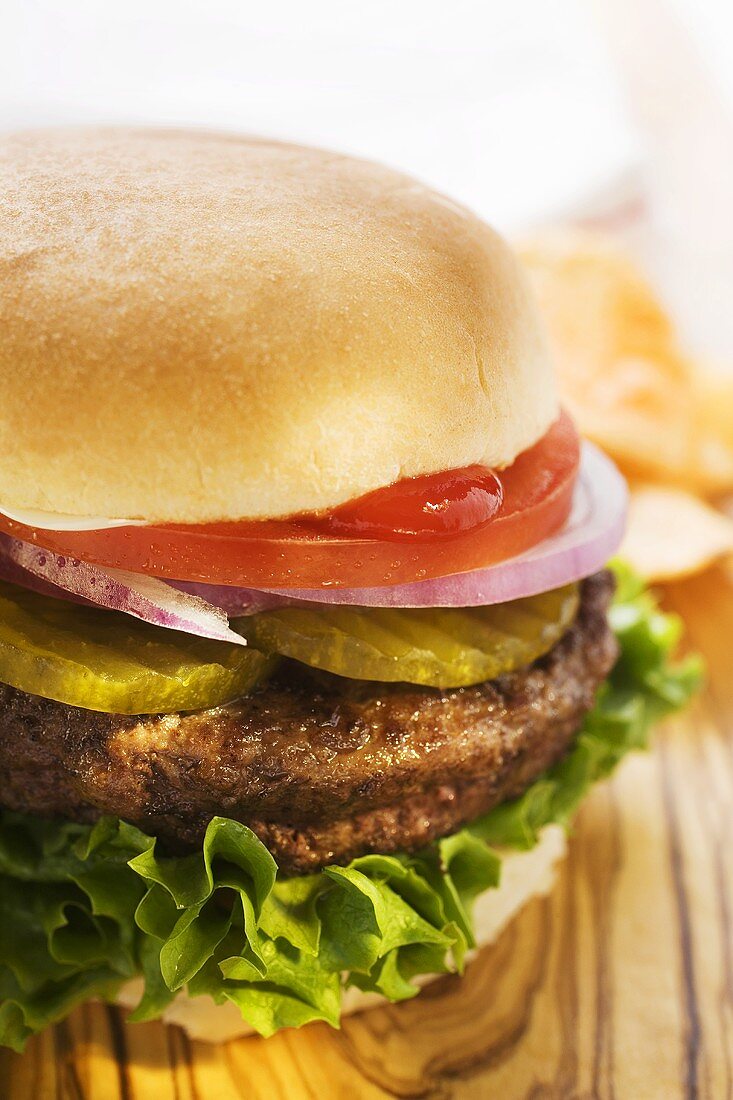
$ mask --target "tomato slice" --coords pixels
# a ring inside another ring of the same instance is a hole
[[[53,551],[102,565],[169,578],[256,588],[364,587],[398,584],[473,570],[503,561],[530,548],[560,528],[569,514],[579,460],[579,437],[570,416],[563,412],[544,437],[499,473],[480,466],[402,481],[346,504],[327,515],[306,515],[280,521],[247,521],[200,525],[137,526],[73,532],[34,529],[0,516],[0,529]]]
[[[336,509],[323,519],[323,527],[332,534],[401,542],[429,538],[452,537],[464,531],[477,530],[496,516],[504,502],[502,482],[493,470],[474,465],[462,469],[407,479],[368,494]]]

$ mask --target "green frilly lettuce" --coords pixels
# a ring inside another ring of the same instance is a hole
[[[247,826],[219,817],[210,822],[200,852],[178,858],[157,853],[155,839],[119,819],[105,818],[93,826],[44,821],[7,812],[0,813],[0,1043],[21,1051],[28,1037],[65,1016],[77,1003],[92,997],[111,1001],[124,981],[142,975],[145,993],[130,1018],[142,1021],[158,1017],[179,990],[234,1003],[251,1026],[263,1035],[316,1020],[339,1024],[342,989],[348,985],[379,992],[394,1002],[416,995],[415,976],[461,969],[465,953],[473,944],[471,909],[476,895],[500,883],[502,847],[530,848],[541,828],[550,822],[568,823],[589,786],[609,773],[628,750],[644,748],[651,723],[686,702],[699,683],[701,670],[695,658],[674,664],[671,657],[680,635],[680,621],[659,611],[649,593],[619,565],[619,588],[611,615],[622,653],[568,756],[512,803],[501,805],[469,827],[414,856],[369,855],[311,876],[283,879],[270,853]]]

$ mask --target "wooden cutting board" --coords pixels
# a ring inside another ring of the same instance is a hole
[[[628,759],[614,779],[596,790],[578,817],[568,858],[550,898],[533,901],[493,947],[484,950],[463,979],[441,979],[415,1001],[348,1019],[339,1033],[318,1024],[266,1040],[251,1038],[217,1048],[189,1042],[178,1030],[154,1024],[126,1026],[119,1011],[96,1006],[77,1011],[70,1020],[30,1044],[24,1056],[0,1055],[0,1096],[5,1100],[281,1100],[401,1097],[442,1098],[548,1098],[599,1097],[617,1100],[667,1100],[733,1096],[733,590],[720,571],[670,589],[666,602],[685,616],[690,643],[705,654],[710,668],[707,692],[689,712],[659,730],[653,752]]]

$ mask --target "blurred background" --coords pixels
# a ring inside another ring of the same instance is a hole
[[[401,167],[467,203],[522,246],[546,312],[568,401],[585,431],[612,452],[634,483],[638,501],[634,520],[638,565],[663,580],[733,553],[733,525],[724,513],[733,482],[733,10],[730,0],[429,0],[374,0],[368,5],[339,0],[273,0],[265,6],[240,0],[135,0],[101,4],[96,0],[4,0],[0,47],[0,128],[101,121],[189,124],[258,132],[364,155]],[[659,529],[689,507],[694,531],[707,524],[702,547],[683,546],[675,561],[661,561]]]

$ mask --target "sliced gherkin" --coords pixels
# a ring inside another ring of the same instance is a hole
[[[119,713],[155,713],[200,709],[220,705],[246,693],[268,674],[275,660],[252,648],[197,637],[147,624],[126,614],[80,605],[33,592],[0,581],[0,680],[22,691],[92,710]]]
[[[487,680],[528,664],[549,651],[569,627],[577,612],[579,600],[578,585],[572,585],[543,594],[492,606],[474,608],[416,609],[360,608],[340,606],[287,607],[236,620],[236,629],[259,649],[293,658],[310,666],[350,678],[383,681],[404,681],[443,688],[465,686]]]

